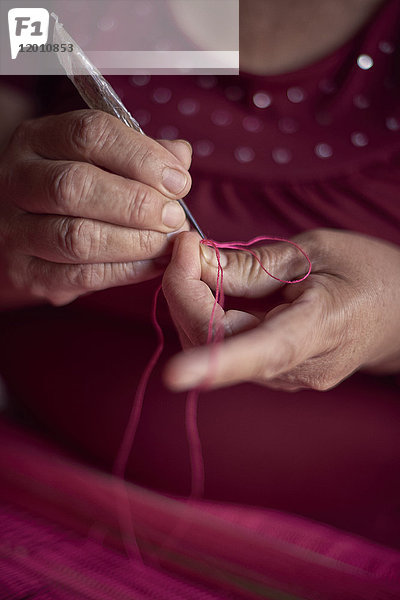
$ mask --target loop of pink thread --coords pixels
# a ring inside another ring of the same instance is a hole
[[[220,255],[218,250],[219,248],[224,249],[242,250],[250,253],[257,261],[265,273],[275,280],[288,284],[299,283],[305,280],[310,275],[312,267],[311,261],[307,254],[296,242],[283,238],[272,236],[258,236],[247,242],[238,241],[228,242],[216,242],[212,240],[206,239],[201,240],[200,243],[214,248],[217,256],[218,272],[223,270],[220,265]],[[298,250],[305,258],[308,264],[308,269],[305,275],[298,279],[292,280],[285,280],[271,274],[263,265],[255,253],[247,247],[263,241],[277,241],[290,244]],[[217,279],[217,288],[218,286],[218,277]]]
[[[247,242],[236,241],[232,242],[216,242],[210,239],[205,239],[199,242],[215,249],[217,266],[216,291],[208,328],[207,343],[212,345],[212,358],[209,375],[203,384],[192,390],[187,394],[185,420],[191,467],[191,491],[190,498],[201,498],[204,491],[204,464],[200,437],[197,423],[198,401],[200,392],[207,387],[207,383],[211,378],[217,344],[223,339],[224,333],[222,324],[214,333],[214,324],[217,305],[223,306],[224,302],[223,285],[223,270],[221,264],[219,249],[243,250],[250,253],[257,261],[265,273],[275,280],[286,284],[299,283],[305,280],[311,273],[312,264],[308,256],[302,248],[294,242],[283,238],[268,236],[258,236]],[[131,411],[114,464],[113,474],[124,479],[127,464],[133,445],[142,410],[143,402],[149,379],[162,352],[164,345],[164,336],[157,318],[157,303],[162,286],[160,283],[154,295],[151,315],[153,325],[157,333],[158,340],[157,347],[143,373],[136,392]],[[263,241],[277,241],[291,244],[304,256],[308,264],[308,269],[305,275],[298,279],[292,280],[285,280],[273,275],[266,269],[250,246]],[[130,546],[125,548],[131,555],[133,545],[136,554],[140,554],[137,546],[133,524],[127,496],[124,506],[118,505],[118,511],[121,529],[130,533]]]

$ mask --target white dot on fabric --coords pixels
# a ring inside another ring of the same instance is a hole
[[[214,111],[213,111],[211,115],[211,120],[215,125],[220,126],[227,126],[231,124],[232,120],[232,114],[227,111],[222,109],[218,109]]]
[[[262,91],[255,93],[253,96],[253,102],[255,106],[261,109],[264,109],[270,106],[272,101],[270,95],[263,91]]]
[[[234,154],[237,161],[241,163],[248,163],[254,160],[255,154],[254,150],[250,147],[239,147],[235,149]]]
[[[214,150],[214,143],[209,140],[200,140],[194,143],[194,152],[197,156],[202,157],[206,157],[210,155],[211,155]]]
[[[286,164],[290,162],[292,157],[291,151],[285,148],[274,148],[272,151],[272,157],[275,163],[280,164]]]
[[[278,127],[282,133],[290,134],[294,133],[299,130],[298,129],[299,127],[297,121],[289,117],[283,117],[285,118],[281,118],[278,122]]]
[[[172,91],[167,88],[157,88],[153,93],[153,99],[156,103],[160,104],[164,104],[168,102],[171,99],[172,95]]]
[[[392,54],[394,51],[394,45],[387,41],[383,40],[378,43],[379,50],[385,54]]]
[[[367,145],[368,143],[368,138],[364,133],[360,132],[353,132],[350,137],[351,139],[352,144],[357,147],[363,147]]]
[[[236,86],[230,86],[225,89],[225,94],[227,98],[228,99],[232,101],[238,101],[243,97],[244,93],[242,89],[240,87]]]
[[[321,92],[328,94],[331,94],[335,92],[337,88],[335,83],[331,80],[327,79],[324,79],[319,82],[318,86]]]
[[[129,81],[131,85],[135,86],[140,87],[147,85],[150,81],[151,77],[148,75],[137,75],[130,77]]]
[[[249,132],[256,133],[260,132],[263,128],[263,125],[261,121],[256,117],[251,116],[247,116],[243,118],[242,124],[244,129]]]
[[[385,121],[386,127],[391,131],[398,131],[400,128],[400,120],[395,117],[387,117]]]
[[[371,56],[370,56],[366,54],[362,54],[358,56],[357,61],[357,65],[363,70],[368,70],[373,67],[374,62]]]
[[[139,109],[134,111],[134,115],[135,119],[139,122],[140,126],[143,127],[149,123],[151,119],[151,117],[150,112],[145,109]]]
[[[179,132],[179,131],[175,126],[171,125],[166,125],[159,130],[158,135],[159,138],[169,140],[174,140],[178,138]]]
[[[305,98],[305,93],[303,89],[299,87],[292,87],[287,90],[287,96],[290,102],[294,103],[298,103],[302,102]]]
[[[106,32],[108,31],[112,31],[116,29],[118,25],[117,21],[112,17],[110,16],[103,16],[97,23],[97,28],[101,31]]]
[[[210,76],[199,76],[197,79],[197,83],[201,88],[206,89],[210,89],[216,86],[217,84],[217,77],[212,75],[208,75]]]
[[[360,109],[365,109],[369,107],[370,103],[368,99],[362,94],[358,94],[353,97],[353,102],[354,106]]]
[[[322,142],[316,145],[314,149],[315,154],[320,158],[324,158],[323,159],[331,157],[333,155],[333,151],[332,148],[329,144]]]
[[[188,98],[181,100],[178,105],[178,109],[180,113],[184,115],[189,116],[196,114],[199,110],[199,102],[196,100]]]

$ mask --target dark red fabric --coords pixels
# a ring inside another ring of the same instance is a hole
[[[390,0],[354,39],[317,63],[294,73],[269,77],[244,74],[239,77],[115,77],[110,80],[149,136],[186,138],[194,145],[193,188],[186,200],[207,235],[217,240],[248,239],[256,235],[291,235],[317,226],[354,230],[400,244],[400,47],[400,2]],[[293,512],[394,545],[400,545],[400,413],[398,380],[394,377],[373,377],[358,373],[328,393],[302,391],[294,395],[246,384],[206,394],[200,399],[199,426],[204,448],[206,498],[252,504]],[[12,312],[1,316],[2,344],[0,351],[1,372],[12,394],[63,442],[106,467],[110,468],[128,415],[138,378],[155,345],[149,317],[150,300],[158,281],[94,294],[63,308],[44,307]],[[151,381],[128,471],[132,480],[174,494],[188,494],[190,478],[184,423],[184,395],[171,394],[162,387],[159,369]],[[159,313],[168,339],[164,359],[179,348],[165,305]],[[50,108],[63,111],[69,103],[66,96]]]
[[[16,428],[4,419],[0,419],[0,479],[4,485],[0,487],[0,598],[6,589],[7,600],[22,600],[22,594],[38,600],[100,599],[183,598],[254,598],[296,600],[396,600],[400,593],[400,552],[335,529],[278,511],[199,501],[178,501],[136,486],[74,461],[58,448],[20,427]],[[148,569],[144,567],[132,545],[134,535]],[[129,549],[130,561],[110,550],[110,546],[121,551]],[[158,572],[157,567],[167,568],[177,573],[173,578]],[[201,584],[194,587],[187,580],[188,575]]]

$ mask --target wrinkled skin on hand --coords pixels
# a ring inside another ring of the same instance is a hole
[[[156,141],[129,128],[115,118],[100,111],[83,110],[24,122],[18,128],[0,161],[0,308],[45,301],[58,305],[67,304],[82,294],[106,288],[139,282],[156,276],[163,270],[156,258],[170,254],[168,234],[188,227],[183,210],[176,200],[188,194],[191,183],[188,171],[191,161],[191,146],[183,141]]]
[[[172,359],[167,366],[164,375],[167,386],[178,391],[188,389],[204,383],[213,388],[249,381],[288,391],[308,388],[318,390],[328,390],[357,370],[364,368],[379,374],[400,371],[400,248],[380,240],[355,233],[321,229],[304,233],[292,239],[309,255],[313,265],[312,273],[305,281],[282,287],[283,303],[261,313],[244,310],[224,310],[217,305],[216,320],[224,329],[225,338],[214,351],[205,344],[214,298],[212,291],[215,287],[217,273],[215,251],[199,244],[199,237],[193,233],[182,233],[176,238],[172,260],[164,275],[163,288],[184,348],[183,352]],[[281,284],[268,277],[251,256],[246,252],[226,251],[220,253],[224,273],[224,293],[243,298],[265,298],[266,305],[269,297]],[[288,244],[259,245],[255,250],[263,265],[273,274],[285,280],[297,279],[306,272],[307,264],[301,254]]]

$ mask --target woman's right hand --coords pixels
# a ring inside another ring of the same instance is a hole
[[[188,193],[192,182],[188,171],[191,161],[190,145],[182,141],[156,141],[129,128],[115,118],[99,111],[83,110],[24,122],[17,129],[0,162],[0,308],[46,301],[58,306],[69,303],[81,295],[92,291],[139,282],[154,277],[163,270],[156,258],[169,254],[168,234],[186,227],[184,212],[177,201]]]

